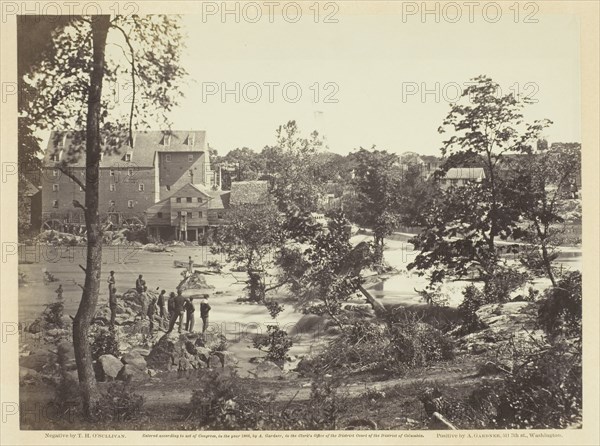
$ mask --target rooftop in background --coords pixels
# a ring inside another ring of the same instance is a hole
[[[444,178],[449,179],[468,179],[473,180],[482,179],[486,177],[484,169],[479,167],[463,167],[461,168],[450,168],[447,172]]]
[[[268,182],[264,180],[259,180],[255,181],[247,181],[231,182],[231,199],[230,204],[233,206],[243,204],[263,204],[267,202],[269,193],[268,188]]]
[[[100,168],[120,167],[124,168],[133,167],[153,167],[156,152],[206,152],[206,130],[187,131],[179,130],[171,131],[140,131],[134,132],[134,147],[130,148],[126,138],[114,138],[109,145],[107,139],[103,137],[103,156],[100,164]],[[51,156],[62,151],[62,157],[66,156],[71,148],[75,146],[74,137],[74,132],[52,132],[49,139],[47,149],[44,154],[43,165],[50,166],[63,159],[53,160]],[[68,165],[75,167],[85,167],[85,147],[81,147],[80,156],[77,161]],[[85,140],[80,144],[85,144]]]

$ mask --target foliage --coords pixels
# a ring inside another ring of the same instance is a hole
[[[562,335],[579,338],[581,337],[582,321],[582,279],[581,272],[577,271],[571,273],[561,280],[556,287],[552,287],[546,290],[539,311],[538,320],[540,324],[544,329],[552,338]]]
[[[190,403],[191,414],[201,427],[213,430],[230,429],[255,429],[260,419],[265,403],[260,394],[254,391],[242,382],[236,374],[228,374],[209,371],[201,376],[198,389],[193,391]]]
[[[400,222],[399,217],[402,176],[402,172],[399,166],[399,159],[397,155],[383,151],[375,150],[369,151],[362,148],[352,155],[356,163],[355,175],[353,183],[357,193],[353,206],[349,208],[349,217],[356,223],[373,229],[375,244],[381,248],[385,237],[390,235]]]
[[[400,220],[402,224],[409,226],[423,226],[426,222],[424,217],[440,193],[439,187],[436,181],[432,178],[424,179],[422,175],[422,167],[416,164],[409,164],[403,174],[400,189]]]
[[[227,214],[228,224],[221,227],[217,235],[216,246],[212,249],[217,249],[226,254],[228,261],[232,261],[239,267],[244,267],[248,274],[248,287],[250,296],[253,301],[262,302],[265,296],[266,280],[266,271],[272,263],[272,254],[283,241],[282,219],[275,205],[269,203],[261,205],[238,205],[228,210]]]
[[[293,344],[286,331],[281,329],[275,325],[269,325],[267,334],[263,335],[257,335],[253,341],[253,347],[266,352],[266,359],[275,363],[282,367],[285,361],[290,360],[288,353]]]
[[[45,322],[54,326],[58,328],[63,328],[64,322],[63,324],[64,306],[63,302],[54,302],[48,305],[47,306],[43,313],[43,317]]]
[[[526,273],[513,268],[503,267],[498,267],[492,277],[486,281],[483,291],[485,298],[485,303],[500,303],[507,302],[510,298],[511,293],[525,284],[529,279],[529,275]]]
[[[364,267],[372,264],[373,254],[370,244],[363,243],[353,247],[350,241],[350,235],[347,229],[349,223],[343,213],[337,211],[330,214],[327,230],[318,231],[314,236],[301,245],[291,246],[278,259],[279,266],[283,269],[286,279],[293,281],[293,291],[300,307],[304,312],[321,315],[327,315],[340,326],[344,325],[345,319],[343,304],[351,298],[360,288],[363,282],[360,272]]]
[[[440,134],[451,130],[452,134],[444,143],[441,154],[449,159],[440,174],[457,163],[464,166],[467,161],[484,169],[485,177],[480,183],[448,188],[425,217],[426,229],[411,241],[420,252],[408,268],[423,271],[429,270],[431,282],[441,281],[447,275],[464,276],[475,269],[484,281],[492,278],[499,260],[496,243],[497,239],[516,238],[520,235],[518,225],[522,210],[520,203],[515,203],[511,177],[505,174],[507,153],[520,154],[531,153],[541,133],[550,123],[546,120],[523,124],[522,108],[531,101],[511,94],[500,95],[498,85],[488,77],[479,76],[463,91],[463,100],[451,105],[451,109],[439,130]]]
[[[276,145],[263,148],[261,156],[264,160],[267,175],[271,180],[271,191],[276,200],[279,209],[286,214],[292,214],[296,212],[313,212],[317,210],[319,199],[323,191],[323,179],[320,175],[318,163],[317,154],[324,144],[317,131],[313,131],[308,138],[303,138],[295,121],[290,121],[283,125],[278,127],[276,134]]]
[[[120,356],[119,343],[117,335],[113,327],[107,329],[100,329],[94,336],[94,338],[91,344],[91,349],[92,359],[97,360],[100,356],[108,354],[118,358]]]
[[[448,360],[454,358],[454,345],[449,337],[429,324],[423,323],[412,313],[404,310],[400,310],[391,314],[386,324],[360,320],[349,326],[335,339],[329,342],[323,351],[316,355],[303,359],[297,369],[304,374],[321,374],[334,371],[342,375],[365,372],[379,373],[388,376],[396,376],[416,367],[423,367],[439,361]]]
[[[111,422],[130,421],[139,417],[144,403],[144,397],[133,392],[126,384],[116,383],[110,383],[105,392],[101,393],[100,399],[95,409],[95,417],[98,421]]]
[[[465,334],[474,332],[484,328],[484,324],[479,319],[476,312],[485,302],[485,296],[478,288],[473,285],[468,285],[463,292],[464,299],[458,307],[459,313],[462,319],[460,334]]]
[[[532,249],[525,251],[523,262],[537,272],[543,271],[556,286],[556,279],[552,264],[559,254],[556,247],[564,242],[564,227],[558,226],[564,222],[569,207],[566,202],[575,198],[577,193],[577,178],[581,172],[581,148],[579,144],[565,145],[557,144],[548,149],[541,148],[522,159],[510,164],[513,188],[513,196],[528,224],[524,231],[524,238],[532,245]]]

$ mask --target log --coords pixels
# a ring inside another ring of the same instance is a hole
[[[369,303],[372,307],[375,312],[375,314],[379,316],[385,314],[387,310],[385,308],[382,303],[378,301],[361,285],[359,285],[359,289],[363,294],[366,298]]]
[[[434,412],[432,415],[432,424],[437,425],[443,426],[445,429],[452,430],[457,430],[457,428],[451,423],[441,414],[438,412]]]

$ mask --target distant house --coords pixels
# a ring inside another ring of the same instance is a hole
[[[445,190],[451,187],[457,187],[464,186],[470,183],[483,181],[486,177],[485,170],[479,167],[462,167],[460,168],[450,168],[446,173],[444,177],[440,178],[440,187]]]
[[[443,164],[444,160],[436,156],[422,155],[413,152],[404,152],[400,157],[400,164],[403,170],[406,171],[413,166],[417,166],[420,172],[421,178],[425,180],[430,178],[435,171]]]
[[[202,184],[192,184],[188,183],[176,191],[169,197],[149,207],[146,211],[146,218],[148,233],[158,240],[172,240],[199,241],[201,236],[211,229],[217,227],[225,222],[225,211],[229,206],[230,192],[213,190]]]

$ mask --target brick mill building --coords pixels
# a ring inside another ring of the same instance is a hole
[[[213,190],[216,186],[215,175],[211,168],[209,155],[206,145],[206,131],[142,131],[134,133],[133,148],[125,142],[111,141],[110,148],[103,140],[103,152],[99,171],[99,211],[105,227],[117,227],[146,224],[146,210],[173,197],[175,202],[191,189],[198,191],[191,196],[196,200],[202,198],[209,207],[217,206],[213,199],[217,198]],[[80,232],[84,226],[83,211],[74,207],[73,200],[85,203],[85,193],[75,182],[56,167],[58,163],[63,163],[75,144],[73,134],[68,132],[52,132],[43,162],[42,184],[42,229],[52,229]],[[86,183],[85,155],[67,165],[67,169]],[[208,219],[202,216],[202,224],[208,224]],[[158,215],[158,210],[152,217],[154,222]],[[169,219],[172,224],[172,213]]]

